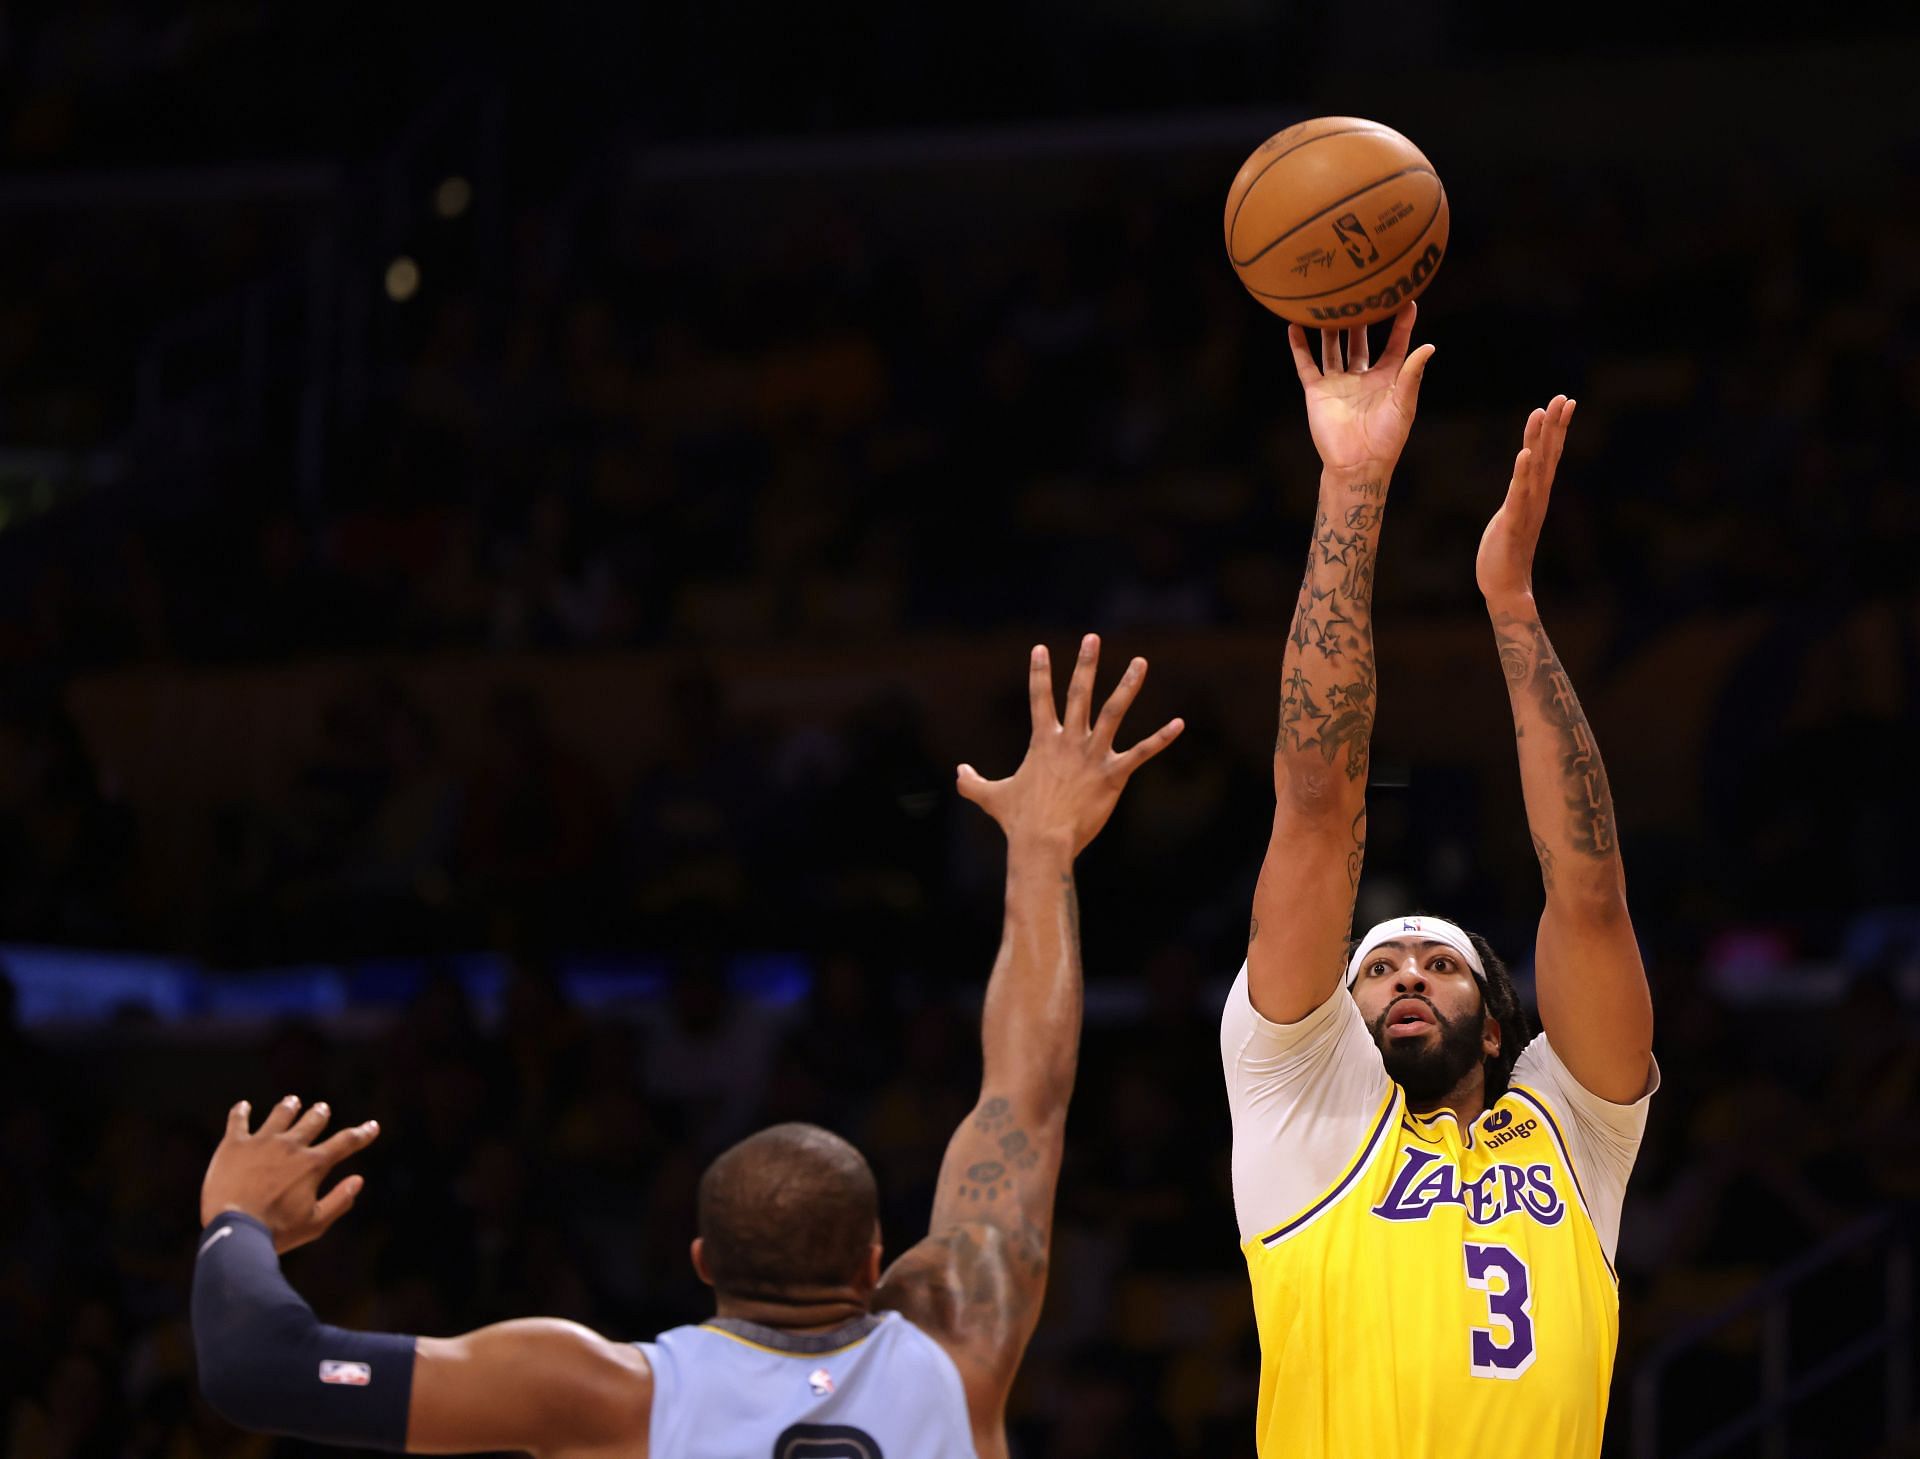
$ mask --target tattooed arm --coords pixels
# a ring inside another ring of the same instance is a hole
[[[1530,417],[1506,499],[1483,535],[1476,572],[1492,620],[1515,723],[1525,804],[1547,897],[1536,944],[1536,987],[1542,1021],[1561,1060],[1585,1088],[1607,1100],[1629,1104],[1643,1093],[1650,1063],[1653,1020],[1649,988],[1627,907],[1624,876],[1610,788],[1594,734],[1540,619],[1532,591],[1531,566],[1575,403],[1562,395]]]
[[[1248,954],[1249,994],[1256,1009],[1273,1022],[1295,1023],[1325,1001],[1339,982],[1366,842],[1365,788],[1376,695],[1372,602],[1375,564],[1391,475],[1407,440],[1431,344],[1407,354],[1416,308],[1408,303],[1396,317],[1384,357],[1370,368],[1366,330],[1349,330],[1343,363],[1340,331],[1322,331],[1322,363],[1316,367],[1300,326],[1288,330],[1298,374],[1306,393],[1310,429],[1323,463],[1318,504],[1304,575],[1283,657],[1279,732],[1274,753],[1275,817],[1255,893]]]
[[[1007,1393],[1041,1309],[1068,1103],[1077,1064],[1082,998],[1078,905],[1073,878],[1074,860],[1107,821],[1131,773],[1173,741],[1184,726],[1177,718],[1124,754],[1113,751],[1114,733],[1147,674],[1145,660],[1134,658],[1097,719],[1089,720],[1099,640],[1086,636],[1068,688],[1064,725],[1057,716],[1047,650],[1036,646],[1028,664],[1032,738],[1019,770],[1006,780],[985,781],[969,765],[959,767],[959,791],[994,817],[1006,834],[1008,854],[1003,935],[985,997],[982,1021],[983,1079],[979,1101],[950,1142],[940,1173],[928,1237],[897,1260],[883,1279],[875,1305],[902,1310],[952,1353],[967,1389],[977,1448],[984,1457],[1006,1453],[1003,1416]]]

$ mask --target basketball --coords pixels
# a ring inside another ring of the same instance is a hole
[[[1313,327],[1366,325],[1390,318],[1401,304],[1423,292],[1444,259],[1451,221],[1445,190],[1429,160],[1406,137],[1379,123],[1351,117],[1323,117],[1296,124],[1269,138],[1242,166],[1228,193],[1224,223],[1228,256],[1242,283],[1266,308],[1290,321]]]

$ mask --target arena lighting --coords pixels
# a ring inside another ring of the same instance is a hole
[[[421,279],[419,266],[410,256],[402,255],[390,262],[385,274],[385,289],[389,298],[396,303],[403,303],[412,298],[419,288]]]
[[[436,215],[442,219],[449,220],[462,216],[471,204],[472,196],[471,184],[464,176],[452,175],[441,181],[435,190],[433,204]]]
[[[498,1026],[512,969],[497,952],[469,951],[436,957],[386,956],[230,970],[208,968],[192,958],[102,949],[0,943],[0,972],[14,987],[22,1026],[60,1036],[122,1027],[212,1031],[268,1028],[287,1018],[311,1019],[344,1033],[364,1033],[373,1021],[396,1016],[438,976],[454,976],[483,1025]],[[555,959],[554,972],[567,1002],[580,1010],[611,1016],[641,1016],[670,997],[672,959],[653,953],[568,954]],[[722,973],[729,994],[783,1017],[796,1016],[812,995],[815,973],[809,957],[792,951],[763,951],[727,957]],[[1131,989],[1114,989],[1106,997],[1141,998]]]

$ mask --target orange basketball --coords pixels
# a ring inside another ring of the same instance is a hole
[[[1430,162],[1407,138],[1383,125],[1358,118],[1326,117],[1295,124],[1267,140],[1243,165],[1230,188],[1224,215],[1228,256],[1243,284],[1265,307],[1287,319],[1309,326],[1365,325],[1389,318],[1403,302],[1422,293],[1444,259],[1451,221],[1445,190]]]

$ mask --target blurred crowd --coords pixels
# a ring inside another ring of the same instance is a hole
[[[1119,652],[1152,636],[1284,632],[1315,478],[1282,331],[1232,280],[1209,224],[1214,169],[1169,166],[1148,208],[1096,170],[1073,198],[1050,201],[1047,171],[1012,184],[994,228],[919,229],[900,218],[946,221],[938,178],[838,191],[805,216],[774,209],[763,233],[742,235],[737,201],[611,185],[569,217],[526,208],[505,288],[481,294],[452,266],[394,313],[368,416],[341,426],[321,503],[295,503],[285,470],[242,455],[183,488],[192,510],[158,497],[19,538],[0,604],[12,761],[0,798],[11,868],[0,936],[186,943],[238,959],[267,957],[288,927],[331,952],[488,934],[482,911],[523,892],[587,940],[618,940],[674,904],[718,908],[776,942],[795,917],[942,906],[954,871],[948,788],[922,701],[875,673],[857,713],[799,720],[742,709],[752,687],[701,667],[712,655],[830,650],[833,674],[858,676],[866,646],[1100,629]],[[1909,566],[1920,543],[1920,493],[1898,424],[1920,410],[1920,185],[1905,179],[1873,217],[1788,201],[1749,166],[1681,207],[1680,184],[1611,174],[1462,182],[1454,204],[1484,235],[1448,263],[1421,316],[1440,348],[1397,488],[1378,595],[1386,664],[1397,624],[1473,620],[1472,553],[1529,408],[1562,389],[1583,401],[1535,581],[1549,621],[1589,627],[1575,674],[1590,702],[1694,633],[1739,630],[1732,666],[1709,671],[1705,735],[1675,744],[1702,790],[1698,814],[1662,810],[1635,863],[1655,869],[1651,932],[1762,907],[1811,953],[1835,949],[1855,911],[1910,900],[1900,847],[1920,786],[1909,744],[1920,709],[1920,633]],[[153,858],[175,856],[72,716],[71,684],[123,670],[443,654],[681,654],[689,665],[656,710],[661,733],[614,786],[598,782],[570,749],[589,726],[582,712],[505,691],[486,712],[486,745],[451,735],[398,671],[373,670],[316,712],[305,766],[278,796],[228,795],[203,885],[214,906],[186,930],[135,894]],[[1233,900],[1261,819],[1265,768],[1247,747],[1193,739],[1181,750],[1185,819],[1162,808],[1162,841],[1137,836],[1120,881],[1163,883],[1166,906]],[[1472,827],[1510,769],[1491,745],[1445,806],[1469,869],[1446,889],[1476,916],[1520,925],[1523,897]],[[1236,688],[1187,675],[1179,708],[1196,725]],[[1603,738],[1664,731],[1597,717]]]
[[[462,268],[435,274],[393,318],[376,407],[338,442],[319,519],[247,460],[216,485],[220,510],[168,521],[151,506],[93,548],[116,565],[106,580],[71,561],[49,561],[9,588],[8,661],[104,665],[145,658],[262,659],[342,649],[617,648],[675,642],[832,640],[1091,617],[1116,629],[1275,623],[1291,596],[1293,541],[1312,480],[1281,327],[1237,288],[1210,228],[1214,169],[1189,165],[1137,203],[1122,188],[1050,209],[1016,198],[994,230],[905,238],[883,199],[764,219],[761,237],[715,247],[739,217],[658,213],[657,187],[562,226],[550,208],[520,216],[507,289],[477,293]],[[1717,192],[1603,171],[1461,183],[1454,204],[1490,236],[1449,260],[1421,326],[1441,346],[1394,511],[1408,545],[1381,580],[1386,603],[1457,611],[1462,570],[1529,407],[1564,389],[1584,404],[1549,546],[1550,594],[1617,613],[1624,648],[1690,614],[1796,603],[1815,615],[1904,587],[1900,567],[1920,530],[1897,424],[1920,404],[1920,186],[1906,176],[1872,218],[1784,200],[1760,168],[1719,178]],[[930,176],[893,201],[946,225]]]

